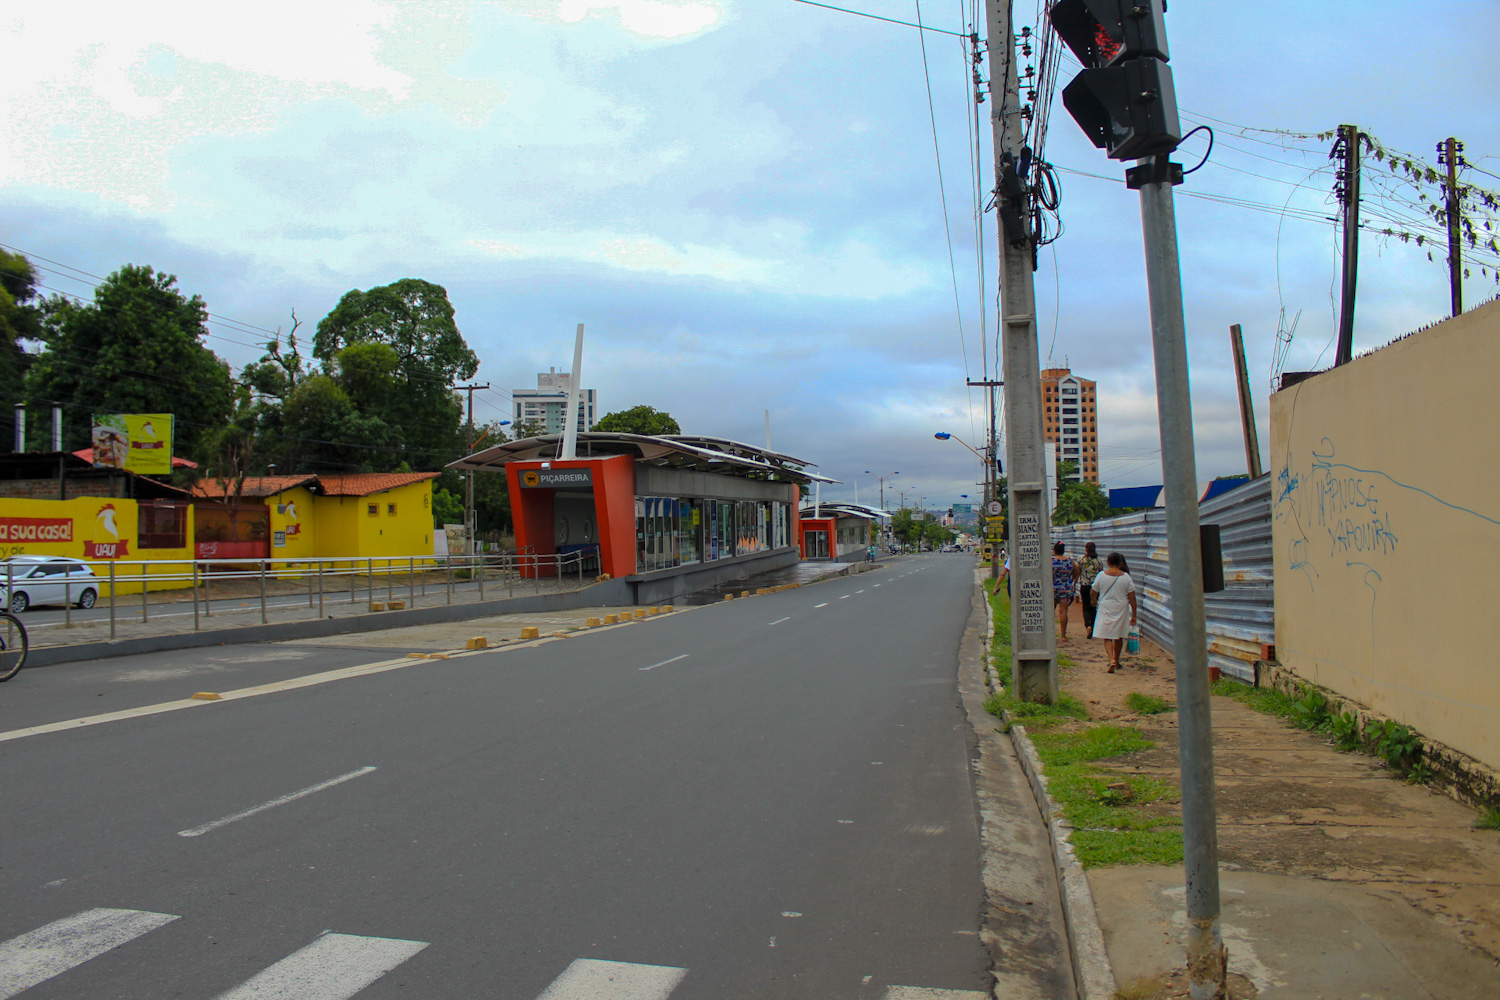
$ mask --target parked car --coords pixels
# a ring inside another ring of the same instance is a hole
[[[13,613],[20,613],[35,605],[61,605],[70,602],[81,608],[92,608],[98,599],[98,587],[92,567],[82,560],[66,557],[18,555],[0,560],[0,593],[4,593],[3,606]],[[10,591],[4,594],[8,581]]]

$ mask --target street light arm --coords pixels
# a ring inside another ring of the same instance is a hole
[[[983,462],[989,463],[990,459],[955,435],[947,433],[933,435],[940,440],[952,440],[960,444],[967,449]]]

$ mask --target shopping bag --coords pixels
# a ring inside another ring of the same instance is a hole
[[[1139,633],[1136,629],[1132,629],[1128,634],[1126,645],[1126,651],[1131,654],[1139,653],[1140,649]]]

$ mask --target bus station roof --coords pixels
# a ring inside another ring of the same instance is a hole
[[[744,478],[768,478],[795,483],[818,482],[833,483],[838,482],[805,470],[814,464],[786,454],[728,439],[694,435],[645,435],[598,431],[578,433],[576,458],[584,459],[626,455],[650,464]],[[474,453],[449,464],[449,469],[498,471],[512,461],[557,460],[562,446],[563,434],[549,434],[506,442]]]

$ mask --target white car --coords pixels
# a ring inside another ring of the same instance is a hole
[[[67,557],[18,555],[0,560],[0,593],[4,593],[3,607],[14,613],[20,613],[35,605],[60,605],[71,603],[83,609],[93,608],[98,598],[98,586],[92,566],[81,560]]]

